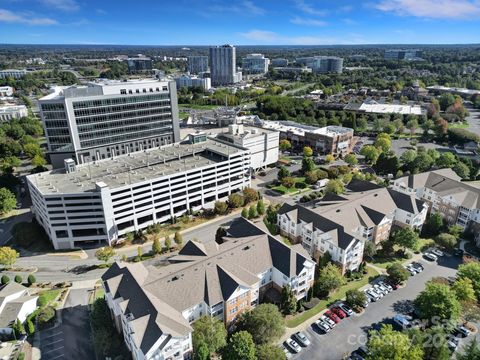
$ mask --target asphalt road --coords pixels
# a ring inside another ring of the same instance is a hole
[[[469,125],[468,130],[480,135],[480,110],[478,109],[468,108],[467,110],[469,111],[469,115],[466,119]]]
[[[312,359],[325,360],[337,360],[345,358],[354,350],[366,343],[368,331],[374,326],[378,326],[383,322],[389,322],[398,313],[402,313],[406,307],[424,288],[426,282],[434,277],[441,276],[446,277],[455,276],[457,267],[459,263],[459,259],[454,257],[445,257],[440,259],[438,264],[429,262],[425,260],[420,261],[426,266],[424,271],[410,278],[405,287],[392,292],[376,303],[371,303],[362,315],[354,315],[349,318],[343,320],[332,330],[327,334],[320,333],[317,329],[310,326],[307,328],[306,333],[312,343],[309,347],[305,348],[298,354],[292,356],[292,359],[299,360],[308,360]],[[471,336],[466,339],[468,341],[473,337]]]

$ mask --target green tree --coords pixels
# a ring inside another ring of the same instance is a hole
[[[473,339],[467,344],[469,345],[464,346],[463,351],[461,354],[457,354],[456,359],[457,360],[476,360],[480,359],[480,347],[478,342],[474,339]]]
[[[472,280],[468,278],[458,278],[454,283],[452,286],[452,290],[455,292],[456,296],[459,301],[474,301],[476,300],[475,291],[474,289]]]
[[[247,209],[246,207],[242,209],[241,215],[243,218],[248,219],[249,212],[248,211],[248,207]]]
[[[26,156],[32,159],[37,155],[44,157],[43,156],[43,152],[38,143],[34,142],[30,142],[32,143],[27,143],[23,146],[23,150]]]
[[[142,261],[143,255],[143,250],[142,246],[137,246],[137,254],[136,259],[137,263],[138,261]]]
[[[42,167],[46,165],[47,163],[44,157],[40,155],[35,155],[32,160],[31,162],[34,167]]]
[[[250,311],[242,313],[237,320],[237,329],[247,331],[252,335],[254,342],[258,345],[269,343],[272,343],[281,337],[285,332],[285,325],[283,317],[276,306],[272,304],[260,304]]]
[[[279,347],[272,344],[264,344],[257,347],[257,356],[258,360],[287,360],[286,356],[283,350]]]
[[[228,203],[229,207],[234,208],[238,208],[243,206],[244,205],[244,201],[243,196],[237,193],[233,193],[229,195],[228,199]]]
[[[29,336],[33,335],[35,331],[35,327],[32,321],[29,317],[27,317],[26,324],[26,331]]]
[[[448,249],[452,249],[456,246],[458,241],[456,237],[453,235],[446,233],[442,233],[437,236],[435,240],[438,245],[444,247]]]
[[[353,289],[351,289],[346,292],[346,303],[353,308],[356,309],[362,308],[367,300],[365,293],[359,290]]]
[[[257,213],[261,216],[265,214],[265,205],[262,199],[260,199],[257,203]]]
[[[207,345],[209,350],[210,354],[216,353],[222,348],[226,345],[226,341],[227,333],[225,328],[223,322],[209,316],[202,316],[192,324],[194,330],[192,334],[192,342],[194,349],[198,349],[202,343]]]
[[[289,140],[285,139],[281,139],[279,143],[279,149],[282,151],[286,151],[292,148],[292,146]]]
[[[17,318],[12,327],[13,330],[15,334],[16,339],[18,339],[23,335],[25,334],[25,329],[21,321]]]
[[[431,321],[436,318],[442,320],[455,321],[459,318],[460,312],[460,304],[456,297],[455,293],[448,285],[432,282],[428,282],[425,289],[418,295],[414,301],[414,305],[418,309],[421,318]]]
[[[23,279],[21,275],[17,275],[14,277],[14,281],[17,283],[21,284],[23,281]]]
[[[194,357],[195,360],[210,360],[210,352],[208,346],[208,345],[203,342],[202,342],[198,345],[198,349],[194,349],[195,356]]]
[[[442,230],[444,226],[442,217],[439,212],[435,212],[428,217],[427,218],[425,223],[422,228],[422,231],[425,236],[435,236],[439,234]]]
[[[36,279],[34,275],[33,274],[29,274],[27,278],[27,282],[29,286],[33,285],[36,281]]]
[[[160,254],[162,252],[162,248],[158,235],[156,235],[153,240],[152,247],[152,253],[155,254]]]
[[[4,246],[0,248],[0,264],[3,265],[7,268],[9,268],[13,266],[19,256],[19,254],[16,250],[11,248],[12,247]]]
[[[95,255],[97,259],[104,262],[105,264],[116,254],[114,249],[112,247],[108,246],[107,247],[103,247],[99,249],[95,252]]]
[[[16,198],[14,194],[9,190],[6,188],[0,188],[0,214],[4,214],[9,212],[14,209],[15,209],[16,205]]]
[[[419,125],[417,120],[416,119],[412,119],[408,121],[406,125],[407,127],[410,131],[412,135],[414,135]]]
[[[281,180],[286,177],[290,177],[291,176],[290,172],[285,166],[281,166],[278,172],[277,177],[279,181],[283,181]]]
[[[375,255],[376,255],[377,251],[376,246],[373,241],[366,241],[364,247],[364,255],[372,260]]]
[[[371,164],[375,164],[377,160],[380,153],[375,146],[369,145],[364,145],[360,151],[360,154],[364,156],[367,163]]]
[[[214,205],[214,212],[219,215],[224,215],[227,213],[228,209],[228,205],[226,202],[222,201],[216,201]]]
[[[405,227],[398,230],[393,234],[392,239],[394,243],[405,249],[417,250],[419,247],[419,235],[413,230],[409,227]]]
[[[4,285],[9,283],[10,282],[10,278],[6,275],[3,275],[1,278],[1,284]]]
[[[258,215],[258,214],[255,206],[253,205],[251,205],[249,209],[249,219],[253,219],[259,216]]]
[[[324,254],[319,257],[318,262],[318,268],[319,270],[324,268],[327,264],[330,264],[332,260],[332,255],[329,253],[331,252],[326,251]]]
[[[345,283],[345,280],[341,273],[340,269],[335,265],[329,262],[326,266],[319,270],[319,274],[316,286],[317,294],[323,294],[328,295],[332,292],[336,290]]]
[[[378,135],[375,141],[374,146],[379,149],[383,152],[387,152],[390,150],[391,146],[391,141],[390,137],[380,136],[384,133]]]
[[[246,188],[243,190],[243,194],[245,201],[245,205],[249,203],[257,201],[259,198],[258,192],[255,190],[251,188]]]
[[[253,341],[252,335],[246,331],[240,331],[235,333],[231,336],[227,346],[226,347],[223,354],[222,359],[227,360],[256,360],[256,350],[255,345]]]
[[[356,158],[355,154],[347,154],[344,159],[345,162],[351,166],[356,165],[358,163],[358,159]]]
[[[472,282],[478,300],[480,300],[480,262],[473,261],[468,263],[460,265],[458,269],[457,276],[460,278],[469,278]]]
[[[438,326],[433,327],[422,330],[418,328],[415,328],[408,331],[409,336],[412,340],[412,345],[422,347],[424,352],[424,359],[439,360],[450,360],[450,353],[447,344],[446,335],[445,331],[442,327]]]
[[[457,159],[455,155],[451,152],[445,152],[440,155],[440,156],[436,161],[436,165],[441,168],[451,168],[457,163]]]
[[[448,227],[448,232],[449,234],[454,236],[457,240],[463,232],[464,231],[462,227],[459,225],[452,225]]]
[[[169,235],[166,235],[164,242],[166,250],[169,251],[172,247],[172,243]]]
[[[177,248],[181,249],[183,245],[183,238],[180,232],[178,231],[176,231],[174,235],[174,242],[176,243],[177,247]]]
[[[285,285],[282,289],[281,297],[280,306],[284,314],[293,314],[295,311],[297,306],[297,302],[296,298],[291,289],[289,285]]]
[[[405,281],[410,277],[410,273],[403,267],[401,263],[397,262],[395,262],[387,267],[387,272],[390,278],[395,284],[399,284]]]
[[[330,180],[329,180],[325,188],[325,193],[329,193],[342,194],[344,191],[344,185],[342,181],[334,179]]]
[[[329,164],[335,161],[335,157],[331,154],[327,154],[325,157],[325,161],[328,165]]]
[[[449,107],[454,104],[455,100],[455,96],[453,94],[449,93],[443,93],[438,100],[440,107],[440,108],[442,111],[446,111],[448,107]]]
[[[418,345],[412,346],[411,342],[407,334],[397,331],[395,331],[391,325],[383,325],[379,331],[375,330],[370,332],[370,336],[367,343],[369,354],[366,360],[401,360],[405,359],[412,360],[423,360],[423,352],[422,347]]]
[[[305,157],[309,157],[313,156],[313,151],[311,147],[307,146],[306,145],[303,149],[303,154]]]
[[[291,177],[284,177],[281,182],[281,184],[285,187],[289,189],[292,188],[295,184],[295,178]]]
[[[314,160],[310,157],[306,157],[304,156],[302,160],[302,165],[301,170],[303,174],[314,170],[315,168],[315,164]]]
[[[453,166],[453,169],[457,174],[459,176],[463,179],[468,179],[470,176],[470,170],[468,166],[464,163],[460,161]]]

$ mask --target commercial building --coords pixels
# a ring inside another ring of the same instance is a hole
[[[420,230],[427,216],[428,205],[422,201],[416,199],[414,195],[409,195],[368,182],[353,180],[349,185],[344,195],[328,194],[311,208],[300,205],[292,205],[285,203],[279,211],[277,223],[282,234],[297,243],[301,243],[311,256],[317,259],[326,252],[330,253],[332,260],[338,264],[344,272],[348,270],[357,270],[363,258],[364,242],[371,241],[377,245],[388,239],[393,225],[404,227],[408,226]]]
[[[342,73],[343,69],[343,58],[336,57],[332,56],[314,56],[312,57],[304,57],[296,59],[296,63],[307,67],[311,68],[313,72],[318,73]]]
[[[409,194],[413,194],[418,198],[427,202],[432,213],[438,212],[449,225],[458,225],[476,235],[477,245],[480,246],[480,188],[473,186],[461,181],[461,178],[452,170],[448,168],[446,169],[435,170],[418,174],[405,176],[395,180],[393,184],[393,189]]]
[[[242,77],[241,72],[236,72],[236,48],[231,45],[224,45],[220,46],[210,47],[209,51],[210,57],[210,70],[212,85],[214,86],[229,85],[241,81]]]
[[[4,106],[0,106],[0,122],[5,122],[9,121],[13,119],[20,119],[20,118],[28,116],[28,110],[26,106],[24,105],[8,105]]]
[[[476,95],[480,95],[480,90],[469,89],[465,88],[449,87],[438,85],[435,85],[427,87],[427,91],[428,90],[434,93],[451,93],[457,95],[468,97]]]
[[[13,335],[12,327],[15,321],[25,322],[27,316],[35,311],[37,307],[38,296],[29,294],[29,290],[24,286],[15,282],[11,282],[1,287],[0,292],[0,335]]]
[[[27,73],[27,70],[25,69],[8,69],[4,70],[0,70],[0,79],[12,78],[16,79],[20,79],[24,77]]]
[[[146,268],[142,263],[131,264],[119,263],[112,265],[102,277],[105,289],[107,303],[111,310],[117,329],[123,332],[126,343],[134,355],[134,359],[186,359],[192,351],[190,324],[202,316],[210,316],[223,322],[228,328],[233,324],[239,315],[255,307],[266,298],[273,302],[279,301],[281,289],[288,284],[298,300],[305,298],[314,281],[315,264],[300,246],[289,247],[279,240],[265,233],[247,220],[239,218],[230,226],[221,244],[214,241],[204,243],[188,241],[178,255],[169,259],[171,264],[159,268],[151,267]]]
[[[140,72],[145,72],[152,71],[153,67],[151,58],[147,57],[143,55],[139,54],[139,55],[135,57],[131,57],[126,60],[129,72],[133,73]]]
[[[385,50],[384,56],[385,60],[418,60],[422,58],[423,56],[423,50],[415,49],[388,49],[390,50]]]
[[[244,58],[242,60],[242,68],[243,74],[252,75],[263,75],[267,73],[269,64],[269,59],[264,57],[264,55],[260,54],[249,54]]]
[[[390,114],[413,115],[422,115],[424,112],[420,105],[414,105],[392,104],[387,104],[379,103],[373,100],[371,100],[360,104],[356,103],[352,103],[348,104],[344,107],[344,110],[357,112],[362,113]]]
[[[271,60],[271,65],[275,67],[284,67],[288,66],[289,62],[287,59],[283,58],[276,58]]]
[[[208,78],[200,78],[196,76],[190,75],[182,75],[179,77],[175,78],[175,79],[177,86],[178,90],[179,89],[183,87],[192,88],[200,88],[204,90],[205,91],[210,89],[211,87],[211,79],[207,77]]]
[[[292,74],[298,75],[304,73],[311,73],[312,71],[312,69],[307,67],[275,67],[274,70],[279,73],[287,75]]]
[[[354,145],[353,129],[339,126],[329,126],[320,128],[301,124],[291,121],[271,121],[263,120],[261,126],[266,129],[272,129],[280,132],[280,138],[289,140],[294,147],[299,148],[310,146],[317,154],[324,154],[343,155],[350,152]]]
[[[212,207],[216,200],[225,198],[233,192],[241,190],[250,185],[250,157],[249,150],[217,140],[206,139],[206,141],[195,144],[184,143],[164,146],[76,166],[72,159],[65,159],[65,168],[27,176],[32,202],[32,210],[39,224],[44,227],[55,249],[67,249],[93,243],[110,245],[115,243],[127,233],[143,229],[152,224],[170,221],[190,210],[199,210],[206,207]]]
[[[54,168],[63,167],[63,159],[72,158],[78,164],[110,158],[119,155],[161,146],[179,141],[178,103],[175,81],[137,80],[135,81],[107,81],[89,84],[85,86],[55,87],[52,93],[40,99],[39,104],[48,145],[49,157]]]
[[[0,97],[9,97],[13,95],[13,88],[9,86],[0,86]]]
[[[190,74],[198,74],[206,72],[208,72],[208,56],[189,56],[188,59],[188,70]]]
[[[242,124],[230,124],[227,131],[223,131],[217,134],[216,138],[250,150],[250,154],[251,158],[250,163],[251,169],[254,171],[261,169],[278,161],[279,153],[279,133],[278,131],[254,127],[245,126]]]

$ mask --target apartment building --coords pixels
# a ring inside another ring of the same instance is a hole
[[[198,74],[206,72],[208,72],[208,56],[189,56],[188,59],[188,70],[190,74]]]
[[[191,75],[182,75],[174,79],[176,80],[177,88],[179,89],[183,87],[192,88],[200,88],[205,91],[209,90],[211,87],[211,79],[207,77],[208,78],[204,78]]]
[[[421,59],[423,55],[423,50],[415,49],[388,49],[390,50],[385,50],[384,56],[385,60],[412,60]]]
[[[440,213],[444,220],[451,225],[455,224],[461,226],[463,229],[471,231],[476,237],[477,243],[480,247],[480,188],[472,186],[461,181],[461,179],[452,169],[446,168],[413,175],[408,175],[395,180],[392,187],[396,190],[402,192],[415,195],[417,198],[427,202],[431,212],[436,212]]]
[[[127,65],[130,73],[145,72],[152,71],[153,67],[152,63],[152,59],[148,57],[141,54],[139,54],[139,55],[135,57],[131,57],[126,60]]]
[[[240,314],[253,308],[273,293],[279,296],[282,288],[289,284],[297,299],[305,298],[314,280],[315,264],[300,246],[289,247],[279,240],[265,233],[246,219],[239,218],[230,227],[221,244],[214,241],[204,243],[188,241],[178,255],[171,258],[169,265],[157,268],[151,267],[146,268],[142,263],[132,264],[115,263],[102,277],[105,289],[107,302],[110,307],[118,329],[123,329],[125,340],[137,359],[155,358],[153,354],[158,355],[158,359],[185,359],[191,354],[191,324],[202,316],[210,316],[221,320],[229,328]],[[149,342],[142,350],[138,344],[146,343],[145,337]],[[130,330],[133,326],[138,330],[132,335]],[[141,328],[137,323],[145,324]]]
[[[291,121],[269,121],[263,120],[260,125],[266,129],[272,129],[280,132],[280,139],[287,139],[291,142],[293,147],[302,148],[309,145],[317,154],[323,154],[344,155],[350,153],[354,145],[354,133],[353,129],[339,126],[328,126],[320,128],[301,124]]]
[[[27,74],[27,70],[25,69],[7,69],[3,70],[0,70],[0,79],[8,79],[6,78],[20,79],[24,77]]]
[[[233,192],[241,190],[250,185],[250,157],[249,150],[217,140],[207,139],[195,144],[184,143],[165,146],[76,166],[72,159],[65,160],[65,168],[26,176],[32,200],[32,210],[36,219],[44,228],[50,238],[55,249],[68,249],[89,244],[113,244],[124,237],[126,233],[143,229],[152,224],[170,221],[190,210],[199,210],[206,207],[212,207],[216,200],[223,199]]]
[[[269,59],[262,54],[249,54],[242,59],[242,70],[244,74],[251,75],[263,75],[267,73],[269,64]]]
[[[0,97],[9,97],[13,95],[14,91],[14,89],[12,87],[8,86],[0,86]]]
[[[26,106],[24,105],[7,105],[5,106],[0,106],[0,122],[7,122],[13,119],[20,119],[20,118],[28,116],[28,110]]]
[[[52,93],[40,99],[39,104],[47,141],[49,157],[54,168],[62,168],[64,159],[72,159],[78,164],[90,162],[173,143],[179,141],[178,103],[175,82],[153,80],[105,81],[80,86],[56,87],[52,89]]]
[[[318,73],[343,73],[343,58],[331,56],[314,56],[312,57],[302,57],[296,59],[296,63],[307,67],[312,69],[313,72]]]
[[[301,205],[294,205],[284,204],[278,213],[277,224],[282,234],[297,243],[301,243],[313,258],[318,258],[328,251],[336,263],[342,268],[343,272],[350,270],[356,270],[362,261],[364,242],[371,241],[377,245],[388,239],[393,225],[401,227],[407,226],[420,230],[427,216],[428,205],[422,201],[416,199],[414,195],[409,195],[390,189],[384,188],[369,182],[353,180],[348,186],[344,195],[329,194],[309,208]]]
[[[224,45],[220,46],[210,47],[209,51],[210,57],[210,70],[212,85],[215,86],[230,85],[238,82],[242,80],[242,73],[236,71],[236,48],[231,45]]]
[[[271,60],[271,65],[275,67],[284,67],[288,66],[289,62],[288,59],[282,58],[275,58]]]

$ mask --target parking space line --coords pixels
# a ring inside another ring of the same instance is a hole
[[[60,335],[64,332],[59,331],[61,332],[59,332],[55,334],[49,335],[44,337],[43,339],[47,339],[51,337],[58,336],[56,335]]]
[[[59,350],[64,348],[64,346],[60,346],[60,347],[52,349],[53,350],[49,350],[45,352],[42,352],[43,356],[44,355],[51,352]]]
[[[59,342],[64,341],[64,339],[58,339],[60,340],[53,341],[48,343],[47,346],[50,345],[52,345]]]
[[[63,354],[61,354],[55,357],[50,358],[50,360],[56,360],[54,359],[64,358],[65,355]]]

